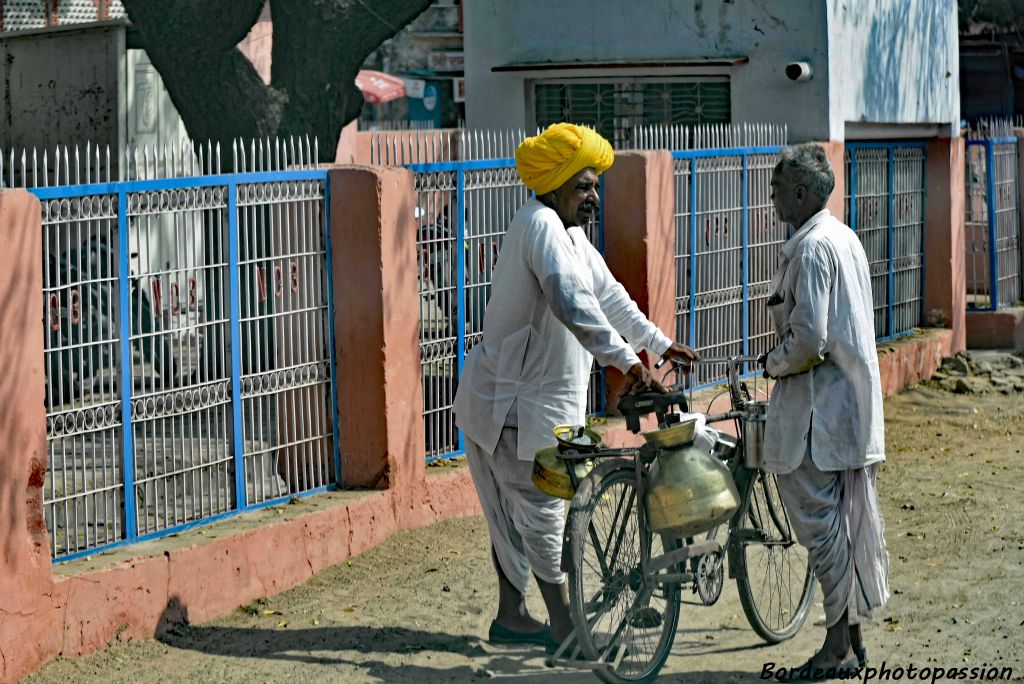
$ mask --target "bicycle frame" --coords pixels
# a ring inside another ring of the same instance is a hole
[[[729,578],[734,580],[743,543],[747,541],[765,542],[764,535],[743,527],[743,521],[749,512],[758,470],[746,466],[742,457],[742,448],[744,443],[743,420],[749,395],[739,376],[739,369],[745,364],[758,362],[757,356],[736,356],[732,357],[700,359],[700,363],[726,363],[729,369],[729,391],[732,411],[707,416],[708,424],[730,420],[736,420],[741,429],[734,453],[726,459],[740,495],[740,505],[728,523],[728,535],[724,544],[716,539],[722,524],[712,529],[705,540],[687,544],[654,557],[651,556],[650,540],[652,536],[647,523],[645,506],[637,506],[641,536],[641,571],[645,579],[652,579],[654,585],[672,582],[686,584],[696,579],[693,571],[670,572],[688,561],[710,553],[725,551],[729,561]],[[588,453],[567,453],[560,456],[566,460],[619,458],[632,460],[636,485],[633,495],[643,501],[647,488],[647,473],[651,464],[660,452],[660,448],[645,445],[638,448],[606,449]],[[621,513],[632,508],[634,501],[620,503],[612,519],[617,522]],[[620,529],[611,554],[612,562],[616,559],[624,530]],[[574,488],[580,488],[573,468],[568,470]],[[594,546],[601,546],[601,541],[592,535]],[[793,543],[790,538],[782,543]],[[601,567],[604,573],[608,567]]]
[[[654,535],[648,524],[646,505],[651,465],[665,449],[648,444],[638,447],[561,453],[563,460],[597,459],[598,463],[585,478],[576,478],[575,468],[566,468],[576,492],[570,505],[569,523],[577,512],[587,516],[583,525],[567,526],[563,539],[562,570],[580,573],[582,549],[584,544],[593,549],[601,584],[576,600],[573,617],[577,630],[586,630],[587,648],[599,651],[595,660],[577,661],[580,648],[575,632],[563,642],[550,662],[560,665],[614,671],[626,652],[618,647],[628,629],[637,627],[629,616],[640,616],[655,596],[674,603],[671,620],[677,620],[681,589],[692,586],[705,606],[718,602],[725,570],[720,565],[728,559],[728,578],[738,582],[741,602],[753,629],[771,644],[791,636],[765,624],[764,612],[750,595],[748,546],[753,545],[785,550],[796,543],[769,476],[762,476],[754,458],[762,446],[759,438],[750,443],[751,454],[747,453],[748,426],[764,420],[756,414],[764,404],[753,405],[754,400],[739,372],[758,357],[703,358],[703,363],[725,363],[729,371],[728,388],[731,410],[718,414],[705,414],[709,424],[732,420],[736,422],[736,440],[719,440],[713,455],[726,463],[738,490],[740,504],[729,520],[709,530],[704,540],[682,539],[660,535],[663,550],[653,557]],[[631,418],[631,430],[639,432],[639,416],[657,412],[661,428],[673,423],[666,408],[667,397],[641,397],[631,404],[620,404]],[[799,616],[779,629],[798,629],[806,618],[810,595],[806,581],[798,602]],[[602,644],[591,641],[594,628],[612,611],[624,591],[633,596],[618,608],[612,621],[601,629]],[[617,496],[607,496],[612,490],[604,485],[607,477],[629,486]],[[605,512],[598,526],[590,516],[599,504]],[[681,409],[687,404],[678,383],[673,386]],[[664,658],[665,630],[654,657]],[[627,520],[636,514],[636,526]],[[664,660],[653,666],[659,670]]]

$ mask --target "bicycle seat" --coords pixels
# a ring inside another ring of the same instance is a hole
[[[684,392],[678,391],[665,394],[658,392],[646,392],[623,396],[617,401],[617,408],[620,414],[625,417],[627,428],[632,432],[637,434],[640,430],[640,417],[655,412],[659,424],[664,424],[666,420],[666,414],[676,405],[683,413],[688,412],[688,405]]]

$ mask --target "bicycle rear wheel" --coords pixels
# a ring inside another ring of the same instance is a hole
[[[570,509],[567,525],[570,535],[571,563],[568,570],[570,612],[581,651],[589,660],[597,660],[613,644],[624,650],[615,669],[599,669],[594,672],[603,680],[615,684],[627,682],[649,682],[655,678],[667,659],[675,636],[679,610],[679,583],[652,584],[644,578],[642,570],[641,507],[632,464],[589,474],[591,496]],[[647,532],[652,556],[663,554],[661,537]],[[618,653],[613,647],[604,659],[614,661]]]
[[[809,613],[816,585],[816,581],[808,561],[807,552],[796,540],[777,488],[776,476],[757,470],[751,490],[749,508],[742,526],[732,532],[740,546],[739,563],[736,579],[742,607],[754,631],[769,643],[776,643],[791,638],[801,628]]]

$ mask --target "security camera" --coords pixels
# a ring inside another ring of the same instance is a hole
[[[810,80],[812,76],[812,69],[809,62],[793,62],[786,65],[785,69],[785,73],[788,78],[795,82],[802,82]]]

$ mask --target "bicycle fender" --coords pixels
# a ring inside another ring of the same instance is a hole
[[[603,460],[589,472],[580,484],[570,503],[570,510],[585,508],[590,502],[594,492],[609,473],[622,468],[633,470],[634,466],[631,460],[615,458]]]

